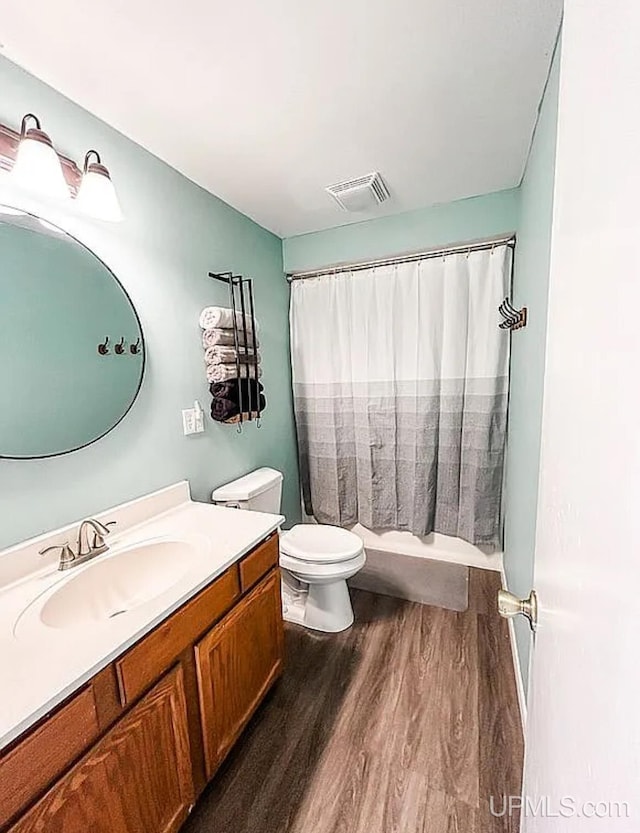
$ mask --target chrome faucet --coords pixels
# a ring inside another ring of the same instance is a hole
[[[79,565],[107,551],[108,547],[104,539],[110,532],[109,527],[116,524],[116,521],[109,521],[105,524],[95,519],[88,518],[82,521],[79,528],[76,551],[66,542],[61,545],[55,545],[47,547],[39,551],[42,555],[52,550],[60,550],[59,570],[66,570]],[[88,532],[89,527],[93,533],[90,543]]]
[[[105,543],[104,536],[109,534],[109,525],[115,525],[116,521],[111,521],[104,524],[99,521],[90,518],[82,521],[79,527],[77,545],[77,559],[82,559],[95,556],[103,553],[108,549],[108,545]],[[85,536],[87,545],[85,550],[83,544],[83,533],[88,527],[92,527],[93,533],[92,540],[89,544],[88,533]]]

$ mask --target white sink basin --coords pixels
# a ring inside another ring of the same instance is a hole
[[[74,628],[93,622],[98,622],[114,618],[135,608],[162,594],[182,579],[193,566],[199,555],[196,547],[185,541],[159,540],[143,543],[115,553],[89,564],[54,591],[41,608],[39,616],[41,622],[50,627],[59,629]]]

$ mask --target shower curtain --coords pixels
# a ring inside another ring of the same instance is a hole
[[[320,522],[348,527],[358,522],[371,529],[407,530],[421,537],[433,531],[459,537],[476,545],[499,546],[501,535],[501,499],[507,416],[510,332],[500,329],[497,307],[510,290],[511,248],[504,245],[357,271],[343,271],[291,283],[290,326],[294,399],[303,497],[306,512]]]

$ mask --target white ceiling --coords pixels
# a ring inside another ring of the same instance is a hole
[[[393,196],[376,214],[390,214],[516,186],[522,174],[560,18],[561,0],[219,0],[31,0],[3,5],[1,28],[4,54],[85,107],[208,190],[283,237],[362,220],[372,215],[344,214],[323,190],[325,185],[379,170]]]

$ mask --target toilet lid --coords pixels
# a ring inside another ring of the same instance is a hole
[[[363,542],[357,535],[347,530],[335,526],[315,524],[300,524],[293,527],[289,531],[282,533],[280,540],[280,548],[283,553],[299,560],[316,563],[335,563],[344,561],[354,558],[363,551]]]

